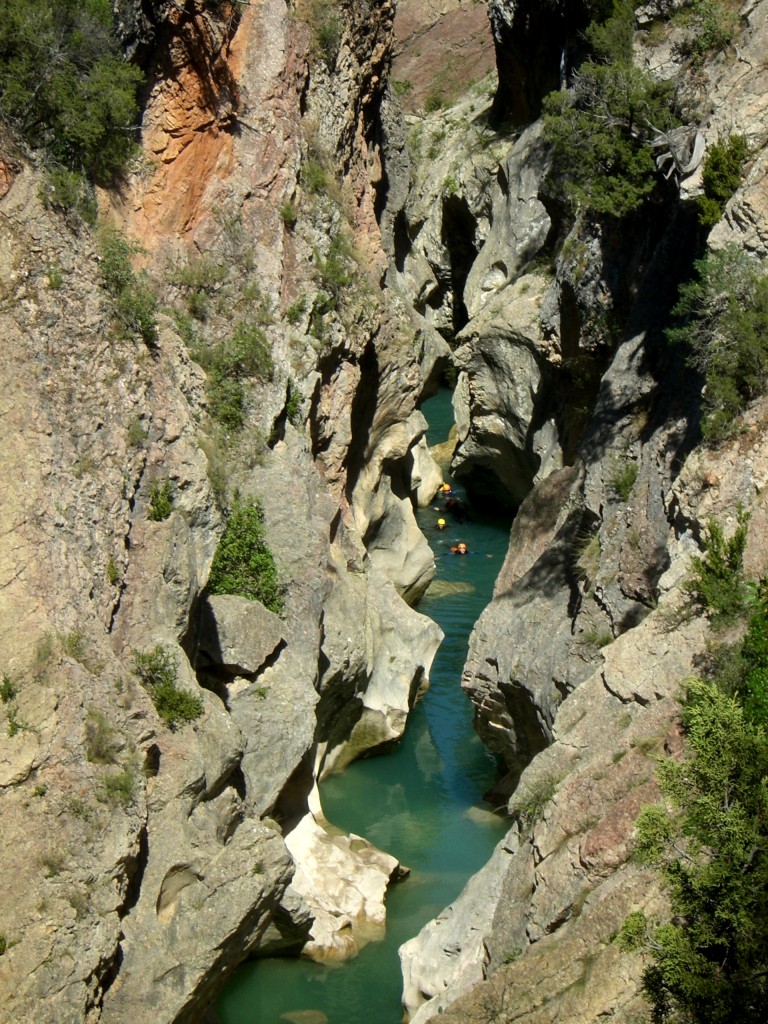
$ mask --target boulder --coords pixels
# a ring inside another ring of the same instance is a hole
[[[232,675],[256,675],[266,662],[285,641],[285,628],[279,617],[259,602],[234,595],[208,595],[200,611],[200,631],[197,643],[197,655],[203,665],[207,663],[224,669]]]

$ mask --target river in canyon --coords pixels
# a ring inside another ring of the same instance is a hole
[[[418,512],[419,524],[433,547],[437,568],[435,580],[417,608],[438,623],[446,635],[432,666],[430,691],[411,713],[403,740],[387,755],[360,760],[321,784],[322,803],[327,819],[340,828],[361,835],[411,869],[409,878],[390,887],[387,899],[387,926],[384,940],[369,943],[355,959],[325,966],[304,959],[278,958],[252,962],[240,968],[217,1004],[220,1024],[400,1024],[402,984],[397,948],[458,896],[469,876],[484,865],[507,825],[482,798],[496,779],[496,766],[471,727],[472,708],[460,685],[470,631],[489,599],[507,548],[510,520],[470,511],[471,521],[458,523],[436,498],[431,507]],[[454,421],[449,390],[442,390],[422,406],[429,423],[428,441],[431,446],[445,440]],[[469,553],[463,557],[449,552],[460,540],[467,544]],[[455,495],[466,506],[466,495],[451,479]],[[448,523],[444,532],[435,528],[439,517]]]

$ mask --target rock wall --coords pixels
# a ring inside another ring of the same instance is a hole
[[[397,863],[358,842],[329,842],[314,786],[319,775],[398,739],[413,701],[426,685],[440,630],[409,607],[429,582],[434,563],[412,513],[441,479],[425,452],[418,401],[447,357],[441,340],[421,329],[402,304],[379,297],[378,284],[386,259],[376,217],[396,199],[398,167],[381,156],[393,9],[387,3],[345,2],[330,51],[316,19],[337,9],[311,4],[208,5],[186,4],[119,4],[125,48],[148,70],[142,155],[119,190],[100,193],[101,216],[141,247],[135,257],[161,302],[156,343],[149,347],[119,324],[111,297],[100,286],[99,246],[86,226],[43,207],[39,172],[5,151],[1,202],[3,450],[8,499],[2,502],[0,670],[9,682],[0,749],[2,840],[0,999],[13,1022],[122,1021],[144,1006],[157,1021],[196,1021],[234,967],[247,955],[303,948],[321,958],[353,953],[383,916],[383,894]],[[286,600],[282,617],[237,597],[209,599],[204,590],[228,505],[236,494],[260,499]],[[205,373],[189,354],[227,341],[235,324],[258,325],[274,368],[248,384],[244,426],[238,434],[215,427]],[[202,716],[173,730],[163,723],[136,675],[133,655],[160,646],[174,665],[179,686],[202,701]],[[165,519],[152,513],[153,489],[168,485],[173,507]],[[334,239],[343,237],[342,280],[329,280]],[[316,884],[332,875],[335,896]]]
[[[699,251],[690,200],[701,190],[700,172],[684,179],[679,200],[663,222],[647,218],[642,237],[627,231],[620,246],[609,230],[577,230],[553,247],[552,208],[539,186],[545,163],[535,148],[536,124],[519,131],[485,194],[491,212],[478,254],[462,281],[468,320],[457,336],[459,446],[453,465],[481,469],[487,494],[500,484],[508,500],[521,502],[494,597],[476,625],[462,682],[475,705],[476,728],[509,769],[498,790],[507,800],[512,827],[491,860],[455,903],[401,949],[409,1020],[567,1022],[645,1019],[641,958],[620,952],[612,939],[629,911],[643,907],[651,915],[665,911],[657,879],[632,860],[633,824],[640,807],[655,800],[654,761],[681,752],[677,705],[684,677],[700,670],[708,641],[707,621],[682,615],[683,583],[711,516],[732,532],[741,506],[751,512],[746,566],[753,577],[765,573],[765,399],[744,414],[742,435],[713,450],[699,445],[699,383],[663,337],[663,325],[682,271]],[[714,249],[734,240],[765,259],[760,193],[766,155],[762,53],[768,28],[766,4],[744,5],[736,49],[706,61],[692,81],[686,74],[674,26],[639,43],[638,59],[678,79],[678,91],[692,122],[708,142],[726,135],[735,118],[751,144],[742,184],[707,240]],[[501,66],[498,106],[526,123],[536,112],[538,89],[528,74],[505,79]],[[490,3],[498,52],[526,6]],[[591,362],[592,384],[578,396],[568,378],[574,357]],[[619,311],[624,330],[611,342],[600,331],[600,303]],[[523,31],[498,58],[513,70],[518,54],[538,51]],[[587,417],[574,417],[575,400],[590,399]],[[464,189],[466,162],[454,172],[460,195]]]

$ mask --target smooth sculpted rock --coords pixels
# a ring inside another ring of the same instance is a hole
[[[443,634],[433,621],[405,605],[392,584],[379,571],[372,571],[367,579],[349,580],[347,585],[334,588],[324,607],[322,652],[328,666],[320,681],[321,702],[317,712],[318,726],[317,770],[322,775],[341,768],[366,752],[395,742],[403,735],[409,711],[420,694],[428,685],[430,668]]]
[[[551,740],[553,719],[564,694],[590,673],[589,657],[573,645],[570,612],[576,585],[574,574],[574,539],[578,532],[581,514],[578,493],[579,471],[567,467],[539,484],[522,505],[512,527],[509,549],[495,586],[493,599],[479,618],[472,633],[462,683],[475,707],[475,727],[489,748],[502,756],[514,775]]]
[[[420,508],[428,507],[443,481],[443,474],[426,442],[426,438],[422,437],[419,441],[411,450],[410,456],[412,461],[411,480],[411,485],[416,497],[416,502]]]
[[[484,943],[492,922],[499,898],[502,879],[509,867],[508,862],[517,845],[508,846],[502,841],[484,867],[471,878],[458,898],[399,949],[403,979],[403,1003],[408,1014],[409,1024],[420,1024],[443,1012],[444,1008],[483,979],[487,956]]]
[[[303,955],[319,961],[340,960],[356,955],[368,941],[383,937],[386,913],[384,900],[388,884],[400,871],[398,860],[378,850],[366,840],[353,834],[345,834],[329,826],[322,813],[316,788],[309,798],[310,810],[286,837],[286,844],[297,866],[291,888],[301,895],[313,918],[309,939],[302,951]]]
[[[415,411],[404,422],[392,423],[382,430],[380,441],[359,473],[355,487],[353,508],[357,527],[372,562],[394,585],[405,601],[414,605],[425,591],[435,572],[434,556],[416,521],[410,491],[418,486],[414,477],[409,480],[406,467],[415,447],[423,440],[426,429],[426,420],[421,412]],[[423,462],[428,466],[427,456],[422,445]],[[399,462],[403,464],[398,473],[395,468]],[[430,470],[435,483],[434,470]]]
[[[522,269],[539,253],[546,241],[552,223],[546,208],[539,197],[542,182],[549,165],[549,151],[543,140],[542,122],[537,121],[521,135],[501,164],[497,179],[490,191],[491,214],[489,231],[468,273],[464,291],[464,302],[470,319],[476,316],[491,297],[519,276]]]
[[[548,283],[538,275],[529,275],[502,289],[461,332],[455,358],[460,370],[454,397],[458,442],[451,464],[453,474],[470,482],[473,489],[517,507],[536,482],[563,464],[556,420],[558,410],[553,368],[548,360],[539,316],[540,302]]]

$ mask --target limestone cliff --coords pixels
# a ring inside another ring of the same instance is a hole
[[[753,577],[766,572],[765,400],[758,401],[744,417],[741,436],[717,448],[702,447],[698,427],[701,383],[665,340],[662,328],[684,270],[701,250],[693,199],[701,190],[700,170],[687,173],[660,218],[650,211],[641,225],[623,224],[620,238],[609,224],[563,222],[545,184],[548,155],[537,120],[543,92],[558,85],[559,58],[570,51],[574,5],[556,5],[555,31],[535,36],[539,5],[491,2],[500,83],[490,116],[510,116],[517,125],[485,187],[476,187],[478,168],[488,162],[474,144],[485,123],[477,98],[425,123],[421,131],[436,140],[450,117],[458,131],[439,146],[439,193],[426,178],[408,209],[430,209],[401,268],[400,283],[418,298],[442,275],[441,309],[462,309],[444,333],[457,343],[459,444],[453,467],[481,492],[519,507],[494,598],[476,625],[462,682],[473,701],[478,732],[505,763],[512,828],[490,862],[457,901],[401,950],[410,1020],[572,1022],[645,1019],[640,959],[620,952],[612,939],[630,909],[663,909],[658,881],[632,860],[632,825],[640,807],[655,800],[654,761],[679,752],[678,701],[684,678],[700,668],[708,637],[705,621],[680,617],[681,588],[710,516],[733,532],[740,505],[751,513],[746,560]],[[674,79],[690,128],[711,144],[738,126],[749,141],[750,157],[741,183],[706,242],[713,249],[734,241],[765,261],[763,191],[766,151],[764,51],[768,36],[768,10],[763,2],[742,7],[735,47],[691,69],[682,55],[680,21],[652,27],[661,5],[645,5],[637,11],[636,60]],[[448,238],[447,194],[465,209],[465,236],[470,255],[452,276],[458,245],[439,250],[432,240]],[[532,53],[541,53],[541,64],[518,65]]]
[[[434,563],[412,513],[418,496],[429,501],[441,478],[425,451],[418,401],[446,357],[443,342],[377,287],[387,258],[376,218],[397,213],[398,163],[384,154],[381,141],[394,130],[386,86],[394,8],[386,2],[217,4],[123,2],[116,5],[125,50],[148,74],[139,155],[121,187],[99,194],[100,218],[133,244],[134,268],[120,271],[158,297],[154,326],[143,340],[105,286],[105,244],[83,222],[52,209],[34,156],[3,142],[0,208],[4,498],[2,502],[0,671],[6,681],[0,754],[2,837],[0,1000],[9,1021],[133,1020],[140,1005],[159,1021],[195,1021],[236,964],[253,953],[291,948],[323,957],[354,953],[357,923],[381,922],[384,890],[397,862],[362,843],[327,836],[314,785],[319,775],[399,738],[409,708],[425,685],[440,631],[409,607],[429,583]],[[205,592],[212,559],[233,502],[258,499],[285,596],[280,617],[252,601]],[[137,654],[155,654],[202,713],[169,727],[139,679]],[[235,414],[216,418],[215,360],[235,339],[248,339],[261,367],[237,382]],[[335,903],[322,892],[323,871],[334,873]]]

